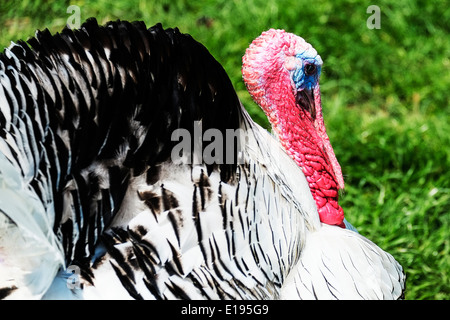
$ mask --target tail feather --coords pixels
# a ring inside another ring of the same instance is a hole
[[[403,297],[405,278],[402,268],[392,256],[384,251],[367,239],[355,232],[337,227],[322,224],[321,228],[309,236],[299,261],[288,277],[282,289],[282,298],[289,299],[398,299]]]

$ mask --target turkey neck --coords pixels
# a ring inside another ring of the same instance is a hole
[[[301,168],[306,177],[313,197],[316,203],[321,221],[326,224],[343,226],[344,215],[343,210],[338,203],[338,189],[344,187],[341,169],[335,155],[325,128],[322,111],[319,86],[314,87],[315,115],[313,118],[310,113],[297,104],[293,94],[276,101],[276,108],[269,108],[276,111],[269,114],[266,113],[285,150],[290,156]],[[269,94],[273,97],[275,94]]]

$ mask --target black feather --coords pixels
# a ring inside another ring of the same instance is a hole
[[[27,165],[35,169],[29,185],[47,206],[53,206],[55,210],[54,231],[62,243],[68,265],[75,262],[83,268],[94,255],[95,246],[119,210],[130,182],[134,176],[145,174],[148,184],[157,182],[160,175],[159,164],[169,159],[176,141],[171,141],[171,133],[181,127],[193,133],[195,121],[202,120],[202,132],[212,128],[220,130],[224,136],[227,129],[238,129],[241,119],[239,100],[225,71],[203,45],[176,29],[163,29],[159,23],[148,30],[143,22],[114,21],[100,27],[95,19],[89,19],[77,30],[66,29],[53,35],[45,28],[26,42],[21,41],[10,47],[8,54],[0,54],[0,73],[6,80],[0,84],[0,90],[7,104],[0,113],[0,137],[10,150],[10,161],[20,167],[24,176]],[[201,234],[199,211],[211,195],[207,174],[203,173],[193,200],[193,218]],[[126,288],[132,290],[132,270],[124,269],[117,252],[111,251],[118,264],[112,265]],[[213,168],[218,169],[224,182],[231,180],[236,169],[235,164],[208,165],[206,173],[210,174]],[[177,199],[164,189],[163,202],[158,204],[166,210],[178,207]],[[180,223],[177,210],[170,210],[173,225]],[[177,286],[172,284],[173,293],[179,293]],[[130,292],[135,298],[141,297],[137,292]],[[20,145],[18,154],[13,144]],[[155,207],[150,198],[144,200]],[[202,254],[207,255],[206,248],[202,247]]]

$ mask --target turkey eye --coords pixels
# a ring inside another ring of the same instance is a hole
[[[307,64],[305,67],[305,73],[308,77],[309,76],[315,73],[316,69],[316,66],[313,64]]]

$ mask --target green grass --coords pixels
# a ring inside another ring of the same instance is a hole
[[[328,132],[345,175],[346,189],[340,199],[347,218],[365,235],[396,257],[407,273],[407,299],[450,299],[450,113],[448,93],[450,86],[450,51],[449,30],[450,10],[445,1],[406,0],[396,1],[364,1],[348,0],[330,1],[262,0],[176,1],[170,0],[138,1],[122,0],[76,1],[70,2],[80,7],[82,21],[94,15],[102,24],[109,20],[144,20],[148,26],[161,21],[165,27],[178,27],[204,44],[226,69],[242,101],[256,121],[267,127],[267,120],[250,98],[241,80],[241,58],[248,44],[264,30],[271,27],[284,29],[302,36],[314,46],[321,55],[325,65],[321,81],[322,99]],[[48,28],[53,32],[61,30],[69,16],[66,11],[70,1],[25,0],[20,2],[7,0],[0,3],[0,47],[8,46],[11,40],[24,39],[34,34],[34,30]],[[381,10],[381,30],[366,28],[367,6],[377,4]]]

